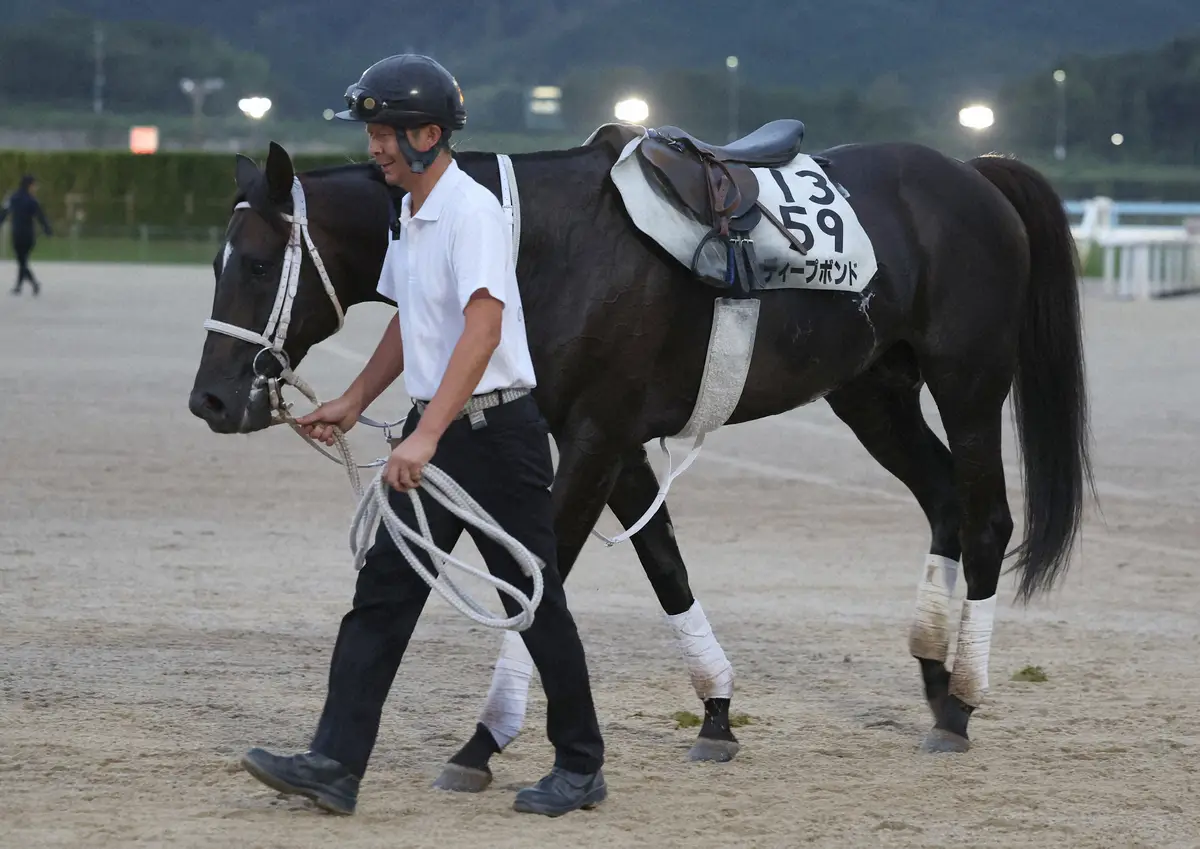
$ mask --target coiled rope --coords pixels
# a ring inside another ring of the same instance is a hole
[[[533,594],[527,597],[520,589],[441,550],[434,544],[423,505],[416,488],[408,491],[418,523],[417,531],[399,519],[389,502],[389,485],[385,480],[386,458],[358,466],[343,432],[335,425],[332,430],[340,458],[332,454],[305,433],[290,412],[290,405],[282,400],[279,381],[295,386],[315,406],[321,405],[311,387],[289,369],[284,369],[279,378],[268,380],[271,408],[278,421],[286,423],[311,446],[327,458],[344,466],[359,502],[351,524],[349,539],[355,571],[362,568],[376,528],[380,522],[387,528],[398,549],[418,575],[453,607],[471,620],[485,627],[522,632],[531,626],[544,589],[542,560],[509,534],[451,477],[432,463],[422,467],[419,488],[461,520],[476,527],[507,549],[533,584]],[[493,614],[453,580],[447,567],[452,567],[482,580],[514,600],[521,609],[513,616],[501,617]],[[410,546],[409,541],[426,551],[436,568],[436,575],[424,565]],[[365,468],[379,468],[369,486],[364,489],[358,471]],[[389,431],[395,424],[381,423],[360,415],[359,423]]]

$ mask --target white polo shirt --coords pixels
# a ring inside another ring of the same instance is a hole
[[[396,303],[403,347],[405,389],[411,398],[428,402],[434,397],[465,326],[464,310],[472,293],[483,288],[503,303],[501,340],[473,394],[536,385],[512,255],[511,232],[500,203],[492,193],[459,168],[453,159],[415,215],[411,214],[411,194],[402,199],[399,239],[390,238],[377,290]]]

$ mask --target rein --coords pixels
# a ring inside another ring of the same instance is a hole
[[[285,423],[323,456],[346,467],[352,489],[359,500],[351,525],[349,540],[355,571],[362,569],[370,542],[380,522],[387,528],[397,547],[418,575],[453,607],[480,626],[521,632],[531,626],[543,593],[543,561],[509,534],[445,472],[430,463],[423,468],[419,487],[463,521],[474,526],[506,548],[534,585],[531,597],[512,585],[456,558],[434,545],[425,512],[416,489],[408,491],[417,520],[419,532],[404,524],[389,506],[389,487],[384,478],[386,458],[357,466],[343,432],[334,425],[332,429],[340,457],[335,456],[302,431],[282,397],[282,385],[292,385],[317,407],[321,404],[312,388],[293,371],[284,348],[306,247],[338,317],[337,333],[344,326],[344,311],[308,227],[305,196],[299,178],[294,176],[292,188],[293,214],[280,213],[291,226],[280,283],[266,328],[260,333],[210,318],[203,323],[205,328],[261,347],[251,364],[255,375],[251,396],[267,388],[272,424]],[[477,577],[513,599],[521,609],[516,615],[503,618],[495,615],[469,595],[449,576],[449,565]],[[274,378],[259,369],[259,359],[265,352],[273,355],[281,367]],[[391,439],[391,429],[401,422],[381,423],[360,415],[359,423],[384,430],[385,439]],[[432,559],[436,572],[429,571],[408,545],[410,541],[426,551]],[[507,189],[512,165],[501,169],[507,212],[512,220],[514,216]],[[368,489],[363,488],[358,469],[379,468]],[[234,209],[248,209],[251,205],[243,200]]]

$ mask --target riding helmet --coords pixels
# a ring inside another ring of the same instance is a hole
[[[446,130],[462,129],[465,125],[466,114],[462,92],[455,78],[441,65],[430,57],[418,54],[399,54],[378,61],[365,71],[357,83],[350,85],[345,94],[347,109],[336,114],[342,120],[385,124],[398,128],[411,128],[426,124],[436,124]]]

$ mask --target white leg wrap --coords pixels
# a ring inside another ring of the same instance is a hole
[[[977,601],[964,600],[956,645],[955,658],[950,681],[949,692],[971,707],[979,707],[988,691],[988,665],[996,602],[996,594],[989,598]]]
[[[926,559],[922,580],[918,588],[915,619],[910,630],[909,641],[910,653],[917,658],[945,662],[948,655],[950,631],[950,606],[958,573],[958,562],[945,557],[929,554]]]
[[[684,613],[666,616],[666,620],[675,632],[682,655],[687,665],[690,678],[697,695],[702,701],[711,698],[733,698],[733,670],[723,650],[715,638],[710,625],[698,601],[694,601],[692,607]]]
[[[534,665],[522,638],[518,632],[508,631],[504,635],[501,651],[496,663],[487,699],[479,720],[490,731],[498,746],[502,749],[518,735],[523,725],[528,699],[528,693]]]

